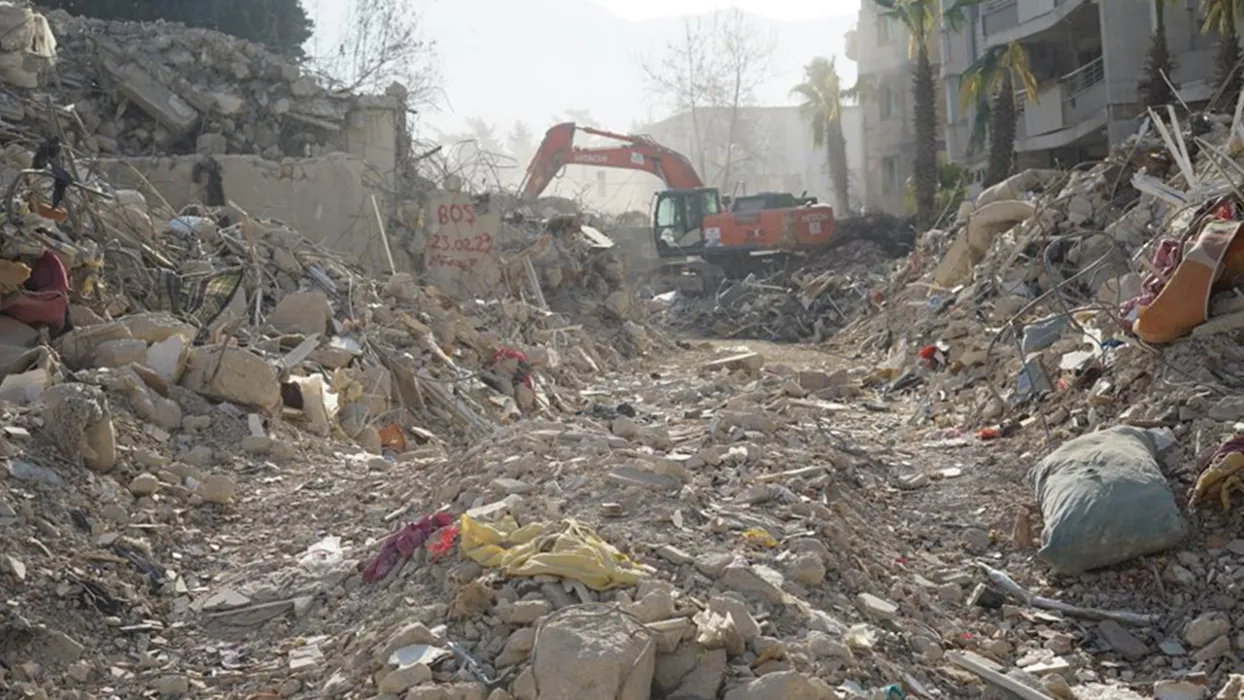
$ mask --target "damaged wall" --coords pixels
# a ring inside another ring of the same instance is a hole
[[[348,254],[372,271],[389,271],[370,199],[376,195],[382,211],[387,211],[383,192],[368,185],[369,164],[356,157],[344,154],[333,154],[319,158],[274,162],[253,156],[216,156],[225,198],[255,215],[281,220],[299,231],[309,239],[337,252]],[[196,156],[173,156],[168,157],[98,160],[98,167],[115,186],[150,192],[142,177],[175,209],[204,201],[204,186],[195,181],[195,167],[206,161]],[[395,245],[393,252],[398,270],[413,270],[411,260]]]

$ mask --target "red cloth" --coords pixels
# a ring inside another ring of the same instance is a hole
[[[362,575],[363,580],[368,583],[382,580],[401,561],[412,556],[418,548],[422,546],[434,532],[450,525],[455,519],[447,513],[436,513],[409,524],[385,541],[376,556],[365,568]]]
[[[427,547],[434,561],[447,552],[452,548],[460,532],[460,528],[456,526],[442,527],[432,538],[428,543]]]
[[[45,250],[36,263],[26,284],[27,289],[0,304],[0,312],[32,326],[47,325],[57,334],[63,329],[68,307],[69,280],[67,272],[59,257],[49,250]]]
[[[518,361],[518,370],[514,377],[515,383],[521,383],[529,388],[534,389],[533,382],[530,373],[530,366],[527,356],[523,352],[509,348],[504,347],[495,351],[492,357],[492,362],[495,364],[507,359],[514,359]]]

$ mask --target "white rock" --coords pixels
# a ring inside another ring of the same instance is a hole
[[[565,610],[540,629],[532,670],[535,687],[539,689],[538,700],[646,700],[650,697],[655,661],[655,647],[639,624],[618,611],[600,605],[584,605]]]

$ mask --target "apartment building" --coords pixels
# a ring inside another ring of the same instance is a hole
[[[899,214],[904,214],[904,190],[914,164],[915,144],[913,92],[912,85],[914,61],[910,52],[910,37],[904,25],[887,17],[873,0],[862,0],[857,27],[847,34],[846,48],[848,60],[856,61],[861,82],[860,108],[863,127],[859,135],[863,155],[863,201],[868,208]],[[935,33],[929,48],[936,75],[940,69],[942,46]],[[942,101],[939,95],[939,123],[943,122]],[[944,150],[944,144],[939,142],[939,152]]]
[[[1153,3],[1134,0],[997,0],[969,9],[970,21],[961,32],[941,31],[941,70],[946,104],[945,140],[950,159],[973,166],[979,177],[982,172],[984,154],[969,155],[968,148],[975,108],[962,109],[959,97],[961,77],[977,57],[989,49],[1017,41],[1027,49],[1031,69],[1040,88],[1036,100],[1020,99],[1021,114],[1017,127],[1016,153],[1019,167],[1055,167],[1103,157],[1135,130],[1143,110],[1138,89],[1154,19]],[[1172,77],[1186,103],[1197,103],[1209,99],[1214,35],[1201,34],[1197,0],[1184,0],[1167,5],[1165,16],[1168,44],[1177,64]]]

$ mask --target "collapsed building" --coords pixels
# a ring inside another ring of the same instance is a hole
[[[0,45],[4,206],[0,235],[0,582],[0,692],[18,697],[402,698],[417,700],[966,698],[1001,690],[1025,698],[1241,698],[1237,583],[1241,551],[1232,503],[1241,466],[1238,333],[1236,157],[1244,140],[1239,113],[1186,121],[1163,112],[1111,159],[1076,172],[1024,172],[965,206],[951,228],[916,233],[891,220],[840,221],[845,247],[807,265],[729,282],[709,294],[642,297],[631,284],[619,246],[565,201],[524,208],[507,195],[412,177],[411,164],[385,161],[405,137],[395,94],[373,99],[335,94],[255,46],[199,30],[94,22],[0,2],[0,17],[23,41]],[[708,335],[818,341],[816,348],[670,338],[668,328]]]

